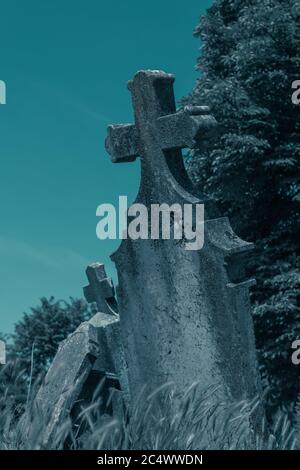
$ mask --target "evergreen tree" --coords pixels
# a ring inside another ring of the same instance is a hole
[[[242,238],[256,243],[256,250],[250,266],[257,279],[257,286],[253,292],[254,315],[257,345],[261,370],[265,382],[270,387],[269,402],[270,406],[293,404],[300,391],[300,369],[291,362],[291,343],[300,337],[300,244],[299,236],[300,218],[300,161],[299,118],[300,108],[292,103],[292,82],[300,78],[299,56],[300,34],[300,5],[298,0],[216,0],[195,30],[195,35],[203,43],[198,61],[199,78],[190,96],[182,101],[187,104],[209,105],[220,126],[220,131],[217,139],[204,148],[200,143],[187,162],[190,175],[203,191],[215,200],[223,213],[228,215],[235,230]]]
[[[74,332],[79,325],[90,318],[93,313],[85,301],[71,298],[69,302],[63,301],[56,301],[52,296],[50,299],[42,298],[39,305],[31,309],[31,313],[24,313],[23,317],[15,326],[15,330],[12,336],[12,342],[8,347],[8,358],[10,361],[17,360],[19,365],[19,370],[24,370],[24,376],[25,380],[31,379],[33,382],[47,371],[57,351],[59,345],[69,334]]]

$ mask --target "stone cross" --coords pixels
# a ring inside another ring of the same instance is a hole
[[[186,197],[185,190],[193,192],[193,188],[184,168],[181,152],[181,148],[193,148],[197,141],[206,139],[215,133],[217,125],[216,121],[207,106],[188,106],[177,112],[176,111],[173,89],[174,76],[160,71],[141,71],[136,74],[133,80],[129,81],[128,87],[132,94],[135,119],[135,124],[113,125],[108,127],[108,135],[106,141],[106,148],[114,163],[121,163],[134,161],[140,155],[141,162],[142,181],[139,202],[143,202],[143,196],[147,196],[147,203],[156,202],[160,199],[166,203],[173,200],[173,194],[172,182],[174,178],[180,182],[181,188],[181,198],[183,202]],[[211,203],[206,201],[211,211],[215,211]],[[194,197],[193,202],[198,201]]]
[[[71,418],[73,425],[78,426],[80,422],[80,414],[83,408],[89,405],[95,392],[99,389],[97,394],[101,396],[101,411],[107,414],[106,405],[112,400],[113,413],[115,417],[121,412],[122,404],[128,401],[127,371],[123,358],[123,352],[120,340],[120,332],[118,315],[114,315],[102,313],[97,313],[88,321],[83,323],[61,343],[52,363],[31,407],[26,410],[19,424],[19,430],[22,440],[25,435],[27,442],[33,442],[35,447],[51,449],[54,444],[55,435],[64,425],[67,418]],[[122,390],[122,398],[118,390],[121,386]],[[39,445],[36,442],[38,432]]]
[[[186,250],[186,240],[123,239],[118,249],[111,257],[117,266],[118,280],[117,293],[123,342],[128,369],[130,396],[134,401],[145,386],[150,392],[170,380],[181,394],[196,381],[205,391],[210,386],[218,385],[217,403],[251,399],[260,393],[260,379],[257,367],[254,335],[249,298],[249,287],[256,281],[247,278],[244,269],[244,261],[253,245],[242,240],[233,232],[227,217],[220,217],[213,204],[195,190],[185,171],[181,151],[185,147],[192,147],[197,141],[204,142],[215,132],[216,122],[206,107],[186,108],[176,112],[173,88],[174,76],[160,71],[139,71],[129,83],[135,116],[135,125],[109,126],[106,147],[114,162],[131,162],[139,155],[141,160],[141,184],[135,203],[143,203],[149,209],[152,204],[204,204],[205,208],[204,244],[202,249],[195,251]],[[258,407],[255,416],[249,424],[251,430],[262,414]]]
[[[118,312],[117,304],[115,298],[115,292],[112,280],[107,277],[104,265],[101,263],[93,263],[87,267],[86,272],[87,277],[89,281],[89,285],[84,288],[84,294],[87,301],[89,303],[95,302],[97,305],[98,311],[107,314],[116,315]]]
[[[129,395],[128,386],[127,367],[122,344],[117,302],[115,296],[115,290],[113,284],[112,279],[107,276],[104,264],[97,262],[88,266],[86,270],[86,274],[89,281],[89,285],[83,288],[86,300],[90,303],[96,302],[99,313],[89,321],[98,328],[99,342],[101,346],[101,353],[93,366],[93,371],[104,374],[108,377],[115,376],[115,381],[118,381],[123,394],[124,400],[127,404]]]

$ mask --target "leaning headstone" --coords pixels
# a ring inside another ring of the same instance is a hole
[[[117,302],[115,296],[115,291],[112,279],[106,276],[105,266],[101,263],[94,263],[87,267],[86,272],[89,283],[84,289],[85,298],[89,303],[94,302],[97,304],[97,308],[100,313],[91,319],[91,323],[98,328],[99,334],[99,342],[101,345],[103,354],[106,350],[106,354],[111,358],[112,366],[108,369],[106,363],[103,364],[101,353],[93,368],[94,371],[98,371],[106,373],[107,377],[111,377],[115,372],[116,376],[114,380],[118,380],[122,391],[125,403],[128,403],[129,396],[128,375],[127,367],[121,338],[120,325]],[[103,322],[109,321],[109,326],[103,327]],[[110,315],[115,320],[111,321]],[[105,365],[106,369],[102,370]],[[103,312],[106,316],[104,318]]]
[[[74,427],[78,428],[76,434],[80,435],[86,425],[81,418],[82,411],[91,405],[97,403],[97,408],[96,419],[105,417],[110,414],[116,419],[123,420],[125,411],[128,401],[128,386],[127,371],[123,361],[124,356],[121,341],[118,317],[102,313],[96,313],[88,323],[97,333],[98,353],[95,361],[89,370],[89,374],[82,382],[80,389],[80,393],[74,401],[71,411],[71,417]]]
[[[125,404],[127,404],[129,399],[128,372],[121,339],[120,324],[119,317],[101,313],[97,313],[89,322],[93,327],[97,329],[98,335],[98,341],[100,348],[100,352],[93,366],[93,371],[97,371],[104,374],[109,384],[110,381],[118,383],[117,389],[121,389]]]
[[[129,375],[130,395],[133,403],[145,386],[150,392],[170,380],[179,392],[184,392],[193,382],[199,382],[204,389],[214,384],[218,386],[217,400],[229,401],[250,400],[260,393],[260,380],[257,367],[255,345],[249,298],[249,287],[256,281],[247,278],[243,267],[244,261],[253,245],[243,241],[233,232],[227,217],[220,217],[209,200],[199,196],[190,182],[184,168],[181,149],[194,146],[196,140],[205,142],[215,130],[216,123],[206,107],[188,107],[176,112],[173,88],[174,76],[160,71],[139,71],[128,85],[132,95],[135,124],[109,126],[106,147],[114,162],[130,162],[141,156],[141,178],[140,189],[135,203],[143,203],[150,210],[152,204],[191,204],[194,209],[197,203],[205,205],[204,244],[201,250],[186,250],[187,239],[123,239],[119,248],[111,257],[117,268],[119,284],[117,290],[122,335]]]
[[[93,263],[87,267],[86,272],[87,277],[89,282],[88,286],[84,287],[84,294],[86,299],[88,303],[96,303],[98,311],[104,313],[114,315],[118,315],[118,308],[117,303],[115,297],[115,292],[112,280],[111,278],[107,277],[105,269],[104,264],[100,263]]]
[[[91,403],[96,393],[101,396],[100,413],[108,414],[106,403],[111,401],[110,414],[120,416],[120,408],[128,402],[128,394],[127,371],[124,362],[124,355],[122,349],[118,315],[110,310],[110,314],[99,312],[88,321],[81,324],[74,333],[61,343],[57,353],[35,398],[32,406],[21,420],[20,430],[23,434],[26,429],[27,440],[32,444],[37,440],[39,448],[55,448],[57,438],[63,431],[66,423],[81,427],[80,414],[83,408]],[[98,292],[99,284],[95,284],[95,292],[99,303],[104,307],[105,301],[105,292],[108,292],[108,285],[112,285],[111,280],[106,277],[104,265],[98,264],[88,267],[87,271],[91,275],[90,280],[97,274],[101,289],[106,285],[102,299]],[[112,304],[113,286],[109,298]],[[122,388],[122,401],[118,391]]]
[[[85,383],[99,354],[100,348],[97,331],[90,323],[85,322],[61,344],[52,364],[37,394],[31,407],[22,418],[21,425],[21,431],[26,430],[26,439],[29,443],[30,448],[33,445],[39,448],[53,448],[56,444],[56,439],[70,415],[73,407],[80,394]]]

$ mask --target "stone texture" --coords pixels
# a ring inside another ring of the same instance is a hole
[[[112,280],[106,275],[105,266],[101,263],[94,263],[87,267],[86,272],[89,281],[89,285],[83,289],[87,302],[95,302],[100,313],[94,316],[89,322],[97,328],[99,337],[98,339],[101,350],[101,353],[93,368],[104,373],[115,374],[119,381],[120,387],[123,393],[126,404],[129,396],[128,383],[128,374],[121,337],[120,326],[117,302],[115,298],[115,291]],[[107,358],[107,362],[102,361],[104,357]]]
[[[115,297],[115,292],[113,284],[111,278],[107,277],[104,265],[101,263],[93,263],[87,267],[86,272],[87,277],[89,281],[89,285],[83,288],[86,300],[90,303],[95,302],[97,305],[98,311],[107,314],[114,315],[118,313],[118,309],[117,304]]]
[[[183,392],[194,382],[199,382],[204,389],[215,383],[219,386],[216,396],[218,400],[234,400],[251,399],[260,392],[260,380],[257,368],[254,334],[249,301],[249,287],[255,282],[246,278],[243,267],[243,258],[247,256],[253,245],[241,240],[234,234],[226,217],[220,217],[213,204],[196,191],[185,172],[180,148],[192,147],[197,139],[205,140],[215,132],[216,123],[207,108],[188,108],[176,113],[173,85],[174,76],[158,71],[140,71],[128,85],[131,92],[135,117],[134,131],[128,132],[127,139],[133,138],[132,146],[128,140],[121,154],[122,145],[118,145],[119,126],[110,126],[106,147],[115,162],[127,161],[137,154],[137,148],[141,161],[141,184],[135,203],[143,203],[149,208],[151,204],[205,204],[205,237],[203,249],[196,251],[186,251],[185,240],[123,240],[119,248],[111,257],[117,268],[119,284],[117,290],[122,335],[129,375],[130,396],[134,402],[145,384],[150,391],[171,380],[178,390]]]
[[[1,340],[0,341],[0,365],[4,365],[6,362],[6,351],[5,342]]]
[[[98,343],[100,348],[100,352],[96,361],[93,367],[93,370],[103,371],[107,375],[111,374],[115,375],[120,385],[125,403],[128,403],[129,395],[128,376],[128,372],[124,354],[123,345],[121,339],[119,315],[112,316],[101,313],[97,313],[90,321],[90,324],[97,329],[98,335]]]
[[[39,426],[41,430],[39,438],[40,446],[48,448],[52,446],[55,433],[63,424],[66,418],[69,417],[74,404],[78,398],[86,381],[99,354],[100,347],[99,346],[97,329],[90,324],[85,322],[61,344],[52,364],[36,397],[32,409],[23,420],[23,430],[28,426],[29,441],[30,436]]]
[[[103,313],[98,313],[88,322],[82,323],[77,330],[62,342],[51,366],[35,399],[32,410],[23,418],[21,426],[23,432],[30,434],[40,427],[40,433],[39,440],[41,448],[51,448],[54,444],[54,436],[68,417],[76,421],[82,402],[86,402],[90,399],[97,388],[101,379],[109,375],[109,380],[104,385],[103,393],[108,395],[108,389],[112,384],[111,376],[116,377],[117,382],[122,384],[125,397],[128,390],[126,372],[126,368],[122,362],[123,356],[120,352],[120,337],[118,316],[114,316]]]

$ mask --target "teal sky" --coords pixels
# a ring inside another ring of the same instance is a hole
[[[112,164],[104,149],[104,142],[107,124],[132,122],[130,95],[126,88],[127,82],[138,69],[161,69],[176,74],[175,92],[178,100],[191,90],[197,75],[194,69],[199,46],[192,33],[199,17],[212,2],[211,0],[126,0],[105,1],[101,0],[47,0],[11,0],[1,4],[1,36],[0,79],[7,83],[7,104],[0,107],[0,332],[11,332],[14,324],[30,306],[37,305],[40,297],[53,295],[57,298],[82,297],[86,265],[94,261],[105,262],[109,275],[116,277],[108,256],[118,247],[119,241],[101,241],[96,238],[96,207],[103,202],[117,204],[119,195],[128,195],[130,202],[135,197],[139,182],[139,162],[119,165]]]

